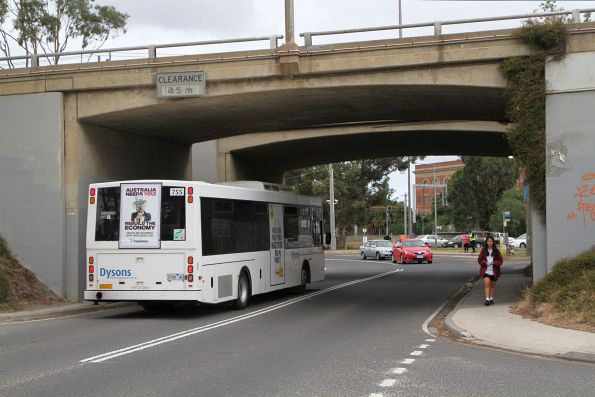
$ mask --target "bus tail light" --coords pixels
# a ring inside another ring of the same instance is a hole
[[[90,256],[92,257],[89,257],[88,262],[89,260],[89,264],[94,264],[94,257]]]
[[[193,274],[188,274],[187,279],[188,282],[193,282]]]
[[[95,188],[91,188],[90,190],[90,194],[91,196],[95,196],[96,192],[96,189]]]
[[[94,265],[89,265],[89,269],[88,267],[89,273],[94,273]]]
[[[189,195],[188,198],[188,203],[193,203],[193,196]]]
[[[187,263],[189,264],[193,264],[193,257],[191,256],[190,255],[187,259]]]
[[[188,194],[191,195],[193,194],[193,187],[188,187]]]
[[[189,273],[193,273],[193,265],[188,265],[187,268],[187,272]]]
[[[95,197],[90,197],[90,203],[91,205],[95,204]]]

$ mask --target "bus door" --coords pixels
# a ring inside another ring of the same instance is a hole
[[[280,285],[285,283],[285,254],[283,238],[284,237],[283,226],[283,219],[284,209],[283,205],[270,204],[269,209],[271,241],[270,279],[270,286]]]

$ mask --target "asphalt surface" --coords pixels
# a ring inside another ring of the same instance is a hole
[[[304,295],[286,292],[254,297],[246,310],[235,311],[226,306],[206,306],[180,309],[162,314],[149,313],[136,306],[121,307],[99,312],[49,320],[4,324],[0,325],[0,396],[165,396],[434,396],[591,396],[595,387],[595,365],[528,356],[462,344],[427,335],[421,327],[431,314],[478,271],[474,258],[435,257],[434,264],[394,265],[389,261],[361,260],[357,257],[327,256],[327,281],[310,285]]]

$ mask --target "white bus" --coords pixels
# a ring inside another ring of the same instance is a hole
[[[83,299],[93,301],[135,301],[150,310],[174,302],[218,303],[231,301],[236,308],[245,308],[250,296],[287,288],[305,290],[307,283],[325,280],[322,201],[320,197],[298,195],[279,185],[248,181],[223,184],[213,184],[191,181],[155,180],[138,180],[91,184],[89,188],[87,228],[86,287]]]

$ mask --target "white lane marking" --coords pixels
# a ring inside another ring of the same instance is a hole
[[[381,393],[371,393],[369,397],[383,397],[383,394]]]
[[[391,271],[382,273],[366,278],[356,280],[335,286],[300,297],[292,299],[242,315],[210,324],[169,335],[134,345],[80,360],[81,363],[89,362],[98,363],[120,356],[139,351],[165,343],[171,342],[182,338],[231,324],[277,310],[294,304],[335,290],[378,278],[395,273],[395,269]]]
[[[385,379],[382,383],[377,386],[384,387],[392,387],[396,383],[396,379]]]
[[[425,349],[429,347],[429,345],[427,344],[423,344],[418,347],[421,349]]]
[[[417,360],[412,358],[408,358],[401,361],[401,364],[411,364]]]
[[[422,329],[425,333],[431,337],[435,336],[429,331],[428,326],[431,320],[445,307],[448,302],[448,300],[447,300],[439,307],[426,319],[422,325]]]
[[[405,373],[407,370],[406,368],[398,367],[399,368],[394,368],[392,371],[392,373],[400,375]]]
[[[409,354],[412,356],[418,356],[422,355],[422,351],[414,351]]]
[[[432,338],[428,339],[425,339],[426,342],[435,342],[436,339]]]

